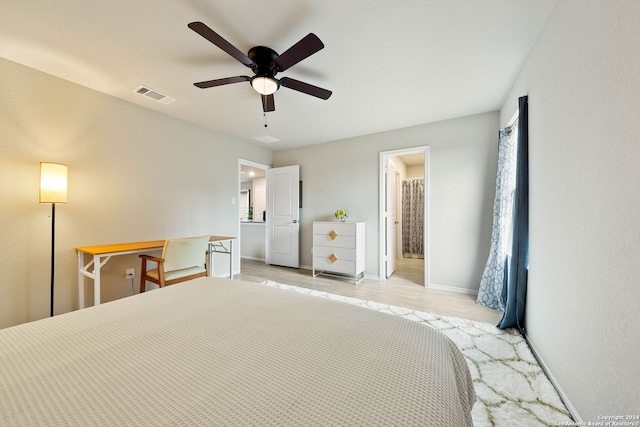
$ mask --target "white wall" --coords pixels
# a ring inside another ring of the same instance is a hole
[[[423,178],[424,176],[424,165],[411,165],[407,167],[407,178]]]
[[[301,177],[304,187],[301,232],[301,265],[311,266],[312,222],[318,220],[334,220],[333,214],[338,207],[348,210],[350,221],[366,221],[366,275],[378,276],[378,183],[379,153],[383,151],[429,145],[431,162],[431,279],[433,284],[470,290],[477,289],[489,251],[497,155],[497,132],[499,125],[499,114],[494,112],[311,146],[275,152],[273,158],[274,166],[301,165]]]
[[[407,166],[403,160],[400,156],[393,156],[388,159],[390,164],[399,174],[399,179],[402,180],[407,177]],[[424,173],[424,165],[420,165],[419,167]]]
[[[640,123],[640,53],[640,2],[633,0],[561,0],[552,14],[502,110],[501,119],[503,125],[517,109],[517,97],[528,93],[530,129],[530,269],[527,299],[526,325],[529,338],[574,408],[584,421],[599,422],[598,416],[640,414]]]
[[[56,313],[68,312],[78,307],[77,266],[75,247],[102,244],[207,234],[232,235],[237,234],[237,211],[231,200],[238,192],[237,166],[239,157],[266,164],[271,163],[271,151],[160,114],[0,58],[0,240],[0,328],[49,316],[51,206],[38,203],[39,161],[53,161],[69,164],[69,186],[68,205],[56,205]],[[103,301],[131,295],[131,284],[124,277],[124,268],[134,266],[139,275],[140,261],[136,255],[111,260],[103,271]],[[92,301],[92,287],[87,286],[87,301]]]

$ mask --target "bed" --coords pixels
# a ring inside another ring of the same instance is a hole
[[[215,278],[203,278],[0,331],[0,426],[54,425],[109,426],[207,425],[234,426],[392,425],[405,426],[472,426],[471,410],[476,398],[465,358],[449,339],[433,328],[388,314],[348,304],[238,280]]]

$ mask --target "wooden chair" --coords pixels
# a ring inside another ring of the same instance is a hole
[[[208,260],[208,252],[209,236],[202,236],[202,237],[171,239],[166,240],[163,250],[161,258],[143,254],[138,256],[142,259],[140,279],[140,293],[145,292],[146,281],[158,284],[161,288],[165,286],[194,279],[200,277],[205,277],[210,275],[210,268]],[[157,268],[153,269],[147,271],[147,264],[148,260],[157,263]]]

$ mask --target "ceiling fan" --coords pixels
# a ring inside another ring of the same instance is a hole
[[[275,111],[274,93],[282,86],[294,90],[326,100],[331,96],[332,91],[315,86],[301,81],[285,77],[276,80],[275,76],[278,72],[282,72],[324,48],[324,44],[315,34],[311,33],[304,37],[280,55],[271,48],[261,46],[251,47],[247,56],[202,22],[193,22],[188,24],[188,27],[252,70],[254,74],[252,77],[242,75],[193,83],[197,88],[207,88],[229,84],[249,81],[252,87],[261,95],[264,112]]]

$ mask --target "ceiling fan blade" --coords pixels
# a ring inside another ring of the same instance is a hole
[[[236,76],[232,77],[210,80],[201,82],[194,83],[195,86],[203,89],[208,88],[229,84],[247,81],[250,81],[250,77],[246,76]]]
[[[261,95],[262,98],[263,110],[265,113],[268,112],[275,111],[275,105],[273,93],[269,95]]]
[[[209,41],[246,66],[250,67],[256,64],[247,56],[202,22],[190,22],[188,27]]]
[[[287,69],[324,48],[324,45],[320,39],[314,34],[310,33],[277,57],[274,62],[279,72]]]
[[[283,77],[280,81],[280,85],[294,90],[326,100],[332,95],[332,91],[315,86],[310,84],[287,77]]]

